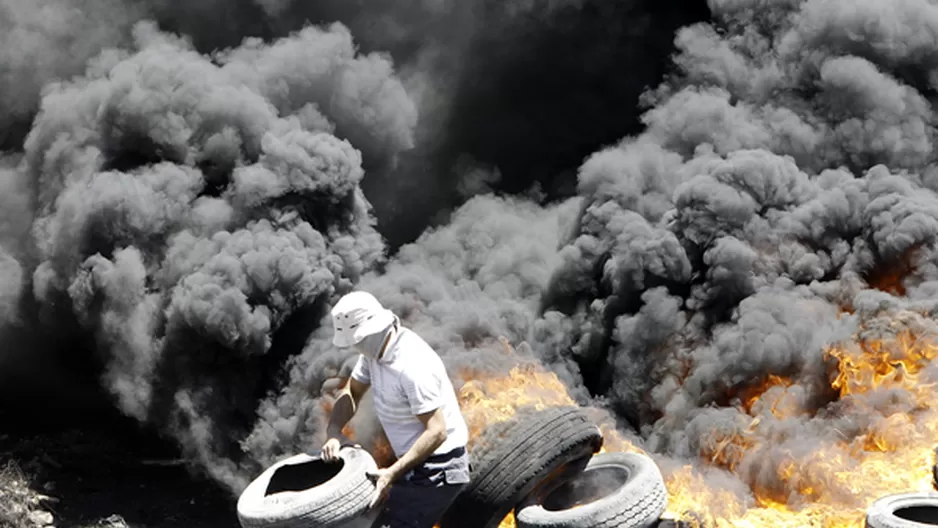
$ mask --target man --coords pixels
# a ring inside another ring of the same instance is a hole
[[[369,476],[375,480],[376,490],[371,502],[372,509],[384,500],[384,506],[373,524],[373,528],[432,528],[456,497],[469,482],[469,461],[466,447],[468,431],[453,387],[440,357],[420,336],[401,325],[399,318],[368,293],[357,291],[343,296],[331,311],[334,329],[333,343],[339,347],[354,347],[359,354],[348,384],[335,403],[322,450],[324,461],[338,460],[338,452],[343,439],[342,429],[354,415],[363,396],[370,387],[374,388],[374,405],[376,413],[397,458],[393,464]]]

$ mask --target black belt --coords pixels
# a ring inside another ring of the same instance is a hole
[[[465,447],[461,447],[455,448],[448,452],[434,455],[426,458],[424,462],[427,463],[436,464],[443,463],[462,456],[466,453]]]

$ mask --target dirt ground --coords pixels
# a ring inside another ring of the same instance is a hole
[[[98,426],[94,428],[70,428],[63,430],[0,430],[0,467],[6,467],[11,460],[27,479],[32,490],[50,497],[38,507],[52,513],[54,526],[58,528],[83,528],[91,526],[146,528],[177,528],[181,526],[196,528],[237,528],[236,499],[213,483],[192,476],[175,458],[175,454],[170,447],[122,427],[110,429]]]

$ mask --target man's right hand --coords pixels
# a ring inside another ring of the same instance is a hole
[[[339,453],[341,446],[340,440],[335,437],[330,437],[324,444],[321,451],[323,460],[327,462],[334,462],[339,460]]]

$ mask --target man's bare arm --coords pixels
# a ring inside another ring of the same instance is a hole
[[[327,437],[332,438],[340,438],[344,436],[342,430],[355,414],[358,408],[361,399],[370,387],[370,385],[358,381],[353,378],[349,378],[349,382],[346,387],[342,390],[339,397],[334,404],[327,429]]]
[[[437,408],[436,410],[417,415],[418,419],[424,424],[425,430],[418,438],[411,448],[389,468],[393,474],[395,480],[423,461],[433,453],[447,438],[446,426],[442,408]]]

